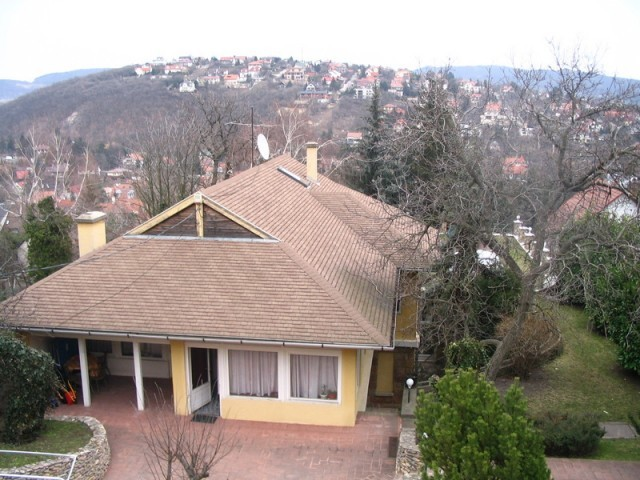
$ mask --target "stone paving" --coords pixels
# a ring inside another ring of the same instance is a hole
[[[389,438],[399,436],[401,424],[400,418],[395,410],[378,410],[359,415],[355,427],[325,427],[218,419],[214,424],[191,423],[194,428],[222,429],[235,443],[234,451],[218,464],[212,477],[233,480],[303,479],[308,480],[331,479],[395,479],[395,458],[389,455]],[[129,382],[113,378],[100,391],[93,395],[91,407],[84,407],[80,396],[76,405],[62,405],[52,412],[57,415],[86,415],[95,417],[106,427],[112,458],[105,480],[152,479],[144,454],[146,445],[142,431],[157,412],[157,408],[150,404],[148,411],[140,412],[135,409],[135,394]],[[168,384],[163,384],[164,391],[168,390]],[[148,389],[155,388],[145,384]]]
[[[630,424],[623,422],[604,422],[599,424],[605,431],[603,438],[608,439],[626,439],[635,438],[638,436],[634,428]]]
[[[212,478],[235,480],[305,479],[312,480],[330,478],[334,479],[397,480],[404,478],[395,474],[395,458],[389,453],[389,438],[398,437],[402,421],[395,410],[375,410],[359,415],[356,427],[320,427],[218,419],[214,425],[192,423],[195,428],[224,428],[237,442],[232,453],[219,463]],[[80,397],[77,405],[63,405],[52,413],[60,415],[84,415],[96,417],[105,426],[112,451],[112,459],[105,480],[152,479],[144,454],[146,447],[142,431],[156,407],[151,404],[146,412],[140,412],[135,409],[135,393],[131,380],[112,378],[93,398],[92,407],[84,407]],[[622,462],[549,458],[547,462],[555,480],[640,480],[640,462]],[[169,382],[160,383],[164,391],[169,391]],[[146,388],[155,389],[150,381]]]

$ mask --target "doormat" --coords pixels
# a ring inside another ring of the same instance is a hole
[[[216,420],[218,417],[214,415],[206,413],[195,413],[192,418],[193,423],[194,422],[205,423],[213,424]]]

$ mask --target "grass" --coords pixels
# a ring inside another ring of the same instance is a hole
[[[634,373],[625,371],[619,366],[616,357],[616,347],[611,341],[591,331],[588,327],[588,320],[585,314],[580,310],[568,307],[559,307],[559,316],[558,325],[563,336],[564,344],[563,353],[543,368],[543,375],[546,380],[546,387],[540,391],[533,392],[529,397],[530,410],[535,414],[546,410],[579,413],[586,412],[595,413],[601,421],[628,421],[629,415],[637,415],[640,402],[640,377]]]
[[[76,422],[53,420],[45,420],[45,426],[41,435],[35,440],[26,444],[15,445],[4,443],[0,443],[0,450],[15,450],[37,452],[62,453],[71,453],[76,451],[84,446],[90,441],[92,434],[90,428],[85,424],[81,422]],[[18,455],[0,454],[0,468],[6,469],[17,467],[36,462],[52,458],[44,456]]]
[[[589,329],[587,316],[581,310],[568,307],[559,307],[559,315],[558,325],[563,336],[564,346],[563,353],[544,367],[542,372],[543,384],[537,388],[531,388],[527,393],[530,412],[534,415],[547,411],[577,413],[595,413],[600,421],[620,421],[629,422],[629,415],[637,416],[640,403],[640,377],[632,372],[624,371],[618,364],[616,357],[616,347],[612,342]],[[613,460],[631,460],[640,461],[640,438],[630,439],[602,440],[597,453],[591,458]],[[526,392],[528,382],[522,382]]]
[[[590,459],[606,460],[629,461],[640,461],[640,438],[633,439],[601,439],[598,450],[594,455],[589,457]]]

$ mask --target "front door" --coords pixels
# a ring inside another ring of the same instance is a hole
[[[190,348],[191,385],[191,396],[190,400],[191,406],[191,411],[194,412],[211,401],[212,397],[210,358],[210,353],[209,349],[201,348]]]

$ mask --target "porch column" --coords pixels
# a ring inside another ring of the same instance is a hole
[[[86,346],[86,342],[84,338],[78,338],[78,344],[80,364],[80,368],[82,388],[83,398],[83,403],[85,407],[90,407],[91,403],[90,380],[88,364],[88,359]]]
[[[137,407],[140,411],[144,410],[144,392],[141,362],[140,343],[134,340],[133,345],[134,373],[135,377],[136,393],[137,403]]]

